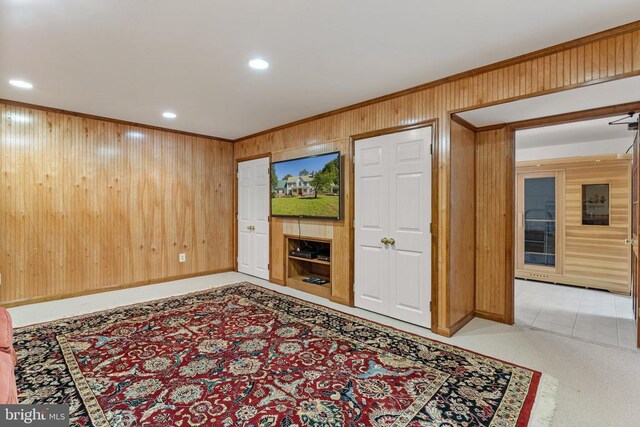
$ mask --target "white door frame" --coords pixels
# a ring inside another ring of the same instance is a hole
[[[438,221],[438,185],[439,181],[438,174],[438,158],[439,154],[438,141],[439,130],[437,120],[433,119],[410,124],[377,130],[350,136],[350,146],[352,161],[350,176],[351,181],[350,188],[352,196],[350,204],[352,228],[351,237],[352,243],[350,252],[352,260],[355,260],[355,222],[356,218],[355,207],[355,162],[356,144],[358,140],[366,139],[389,134],[427,127],[431,127],[430,157],[431,161],[431,222],[430,226],[431,244],[431,301],[429,309],[431,314],[430,329],[435,332],[439,329],[438,320],[438,241],[436,232]],[[355,267],[352,261],[351,290],[351,301],[355,300]]]
[[[245,162],[267,158],[269,167],[271,164],[271,153],[262,155],[252,156],[235,159],[234,176],[234,234],[233,250],[234,254],[234,271],[238,272],[239,268],[238,263],[240,246],[239,241],[239,206],[238,208],[239,198],[238,178],[239,170],[239,164]],[[269,194],[269,213],[267,221],[268,231],[269,251],[268,255],[269,261],[268,268],[269,282],[271,279],[271,268],[270,270],[271,256],[270,252],[271,250],[272,237],[270,207],[271,202]]]

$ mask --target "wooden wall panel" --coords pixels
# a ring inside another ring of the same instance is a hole
[[[513,323],[514,237],[513,233],[515,168],[514,164],[515,150],[514,131],[506,126],[500,129],[476,132],[476,315],[490,319],[508,323]]]
[[[616,78],[630,77],[640,74],[640,21],[621,29],[596,35],[499,64],[484,70],[464,74],[388,97],[365,102],[358,106],[346,108],[244,138],[234,144],[234,157],[241,158],[346,138],[363,133],[430,120],[437,120],[437,137],[434,152],[437,176],[435,191],[438,203],[432,208],[437,217],[434,237],[437,241],[436,263],[437,273],[436,317],[433,330],[447,335],[450,327],[449,310],[451,294],[447,292],[450,285],[450,234],[451,184],[450,117],[451,113],[572,88]],[[497,319],[509,322],[511,318],[505,312],[504,280],[493,284],[485,283],[499,299],[491,304],[486,299],[488,290],[483,288],[479,296],[485,310],[497,310],[491,313]],[[513,160],[509,157],[485,158],[489,168]],[[498,153],[504,154],[511,146],[497,147],[509,143],[506,139],[489,145]],[[497,269],[492,275],[502,275],[504,263],[500,262],[484,266],[483,272],[490,268]],[[476,185],[477,190],[482,193],[498,191],[500,187],[485,187]],[[626,49],[615,49],[619,40],[626,41]],[[485,184],[495,184],[490,181],[481,181]],[[617,63],[628,64],[618,68]]]
[[[0,303],[4,304],[55,298],[156,281],[166,278],[232,269],[233,145],[226,142],[11,105],[0,103],[0,228],[0,272],[3,276],[0,291]],[[177,255],[186,252],[187,261],[179,264]]]
[[[452,333],[458,330],[472,318],[475,310],[475,194],[475,132],[453,121],[451,125],[451,198],[450,209],[451,221],[450,244],[450,271],[449,286],[447,290],[449,296],[449,315],[448,322]]]
[[[509,323],[513,323],[514,244],[515,152],[514,131],[507,126],[500,129],[476,132],[476,279],[475,312],[478,316]]]

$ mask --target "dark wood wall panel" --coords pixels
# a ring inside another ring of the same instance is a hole
[[[2,276],[0,304],[55,298],[212,271],[229,270],[233,265],[232,236],[233,226],[233,147],[230,143],[209,139],[0,103],[0,201],[0,272]],[[179,264],[177,255],[186,252],[187,261]]]
[[[475,309],[478,316],[509,323],[513,322],[514,242],[515,151],[515,140],[513,130],[507,126],[500,129],[476,132],[476,266],[475,270],[476,278]]]
[[[245,138],[235,144],[235,157],[240,158],[345,138],[362,133],[436,119],[438,131],[435,158],[438,178],[436,184],[437,202],[433,209],[437,216],[436,231],[437,247],[436,260],[438,289],[437,302],[437,317],[434,330],[446,334],[450,326],[449,306],[452,294],[446,292],[450,285],[450,250],[450,233],[451,185],[450,116],[452,112],[568,89],[609,79],[629,77],[640,74],[640,22],[636,22],[621,29],[589,37],[495,66],[483,71],[466,74],[393,97],[370,101],[354,108],[348,108]],[[477,186],[479,192],[497,191],[497,189]],[[502,283],[496,283],[494,293],[503,292]],[[490,162],[506,162],[506,158],[493,158]],[[502,271],[503,264],[492,267]],[[495,316],[505,316],[501,310]],[[282,238],[275,234],[272,239]]]

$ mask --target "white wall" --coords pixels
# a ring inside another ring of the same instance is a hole
[[[533,148],[518,149],[518,139],[516,134],[516,161],[541,160],[546,159],[570,157],[587,156],[606,154],[621,154],[626,152],[633,142],[633,137],[630,133],[630,138],[624,138],[580,143],[576,143],[557,145],[551,145]]]

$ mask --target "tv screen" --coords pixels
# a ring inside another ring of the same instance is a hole
[[[341,201],[341,172],[340,151],[312,156],[271,163],[271,215],[277,217],[302,217],[313,218],[340,219],[342,210]]]

